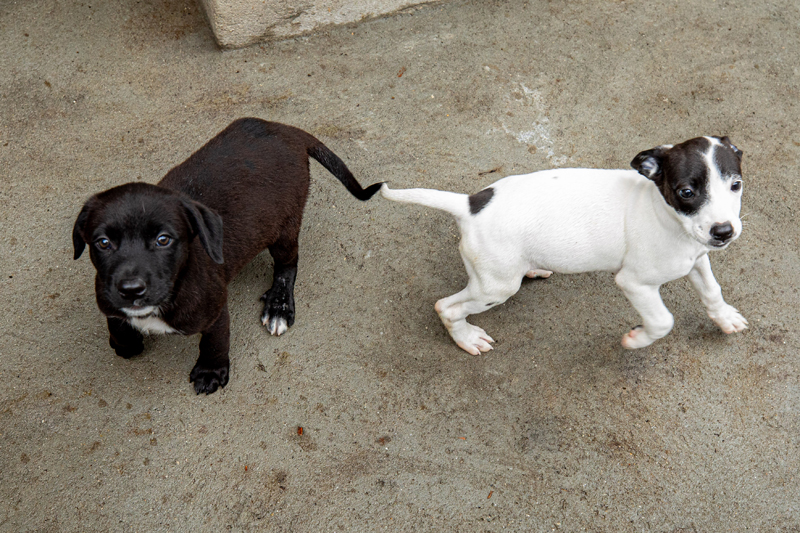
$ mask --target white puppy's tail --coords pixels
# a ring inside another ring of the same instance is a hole
[[[464,194],[423,188],[403,189],[392,190],[384,183],[380,190],[383,197],[397,202],[418,204],[449,212],[458,219],[464,218],[468,216],[470,212],[468,195]]]

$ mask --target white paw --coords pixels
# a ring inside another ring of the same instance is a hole
[[[726,306],[719,311],[713,312],[709,311],[709,316],[720,328],[724,333],[729,334],[742,331],[747,328],[748,322],[734,307],[726,304]]]
[[[453,337],[458,346],[472,355],[480,355],[481,352],[486,352],[493,349],[490,343],[495,342],[482,328],[470,324],[466,324],[466,328],[462,329],[461,334]]]
[[[282,318],[275,317],[271,318],[265,316],[262,320],[262,324],[266,327],[270,333],[275,336],[279,336],[284,333],[288,330],[288,325],[286,320]]]
[[[639,349],[648,346],[653,343],[655,339],[653,339],[647,334],[642,326],[637,326],[630,330],[627,334],[623,336],[621,344],[625,349]]]
[[[528,272],[524,275],[529,278],[548,278],[552,275],[553,271],[543,270],[539,270],[535,269]]]

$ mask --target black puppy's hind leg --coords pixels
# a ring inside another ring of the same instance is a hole
[[[289,242],[279,242],[268,248],[274,260],[274,268],[273,283],[270,289],[262,295],[261,299],[264,303],[264,308],[261,319],[262,323],[272,335],[280,335],[284,333],[293,325],[295,317],[295,307],[293,291],[297,273],[298,253],[298,247],[296,237]]]
[[[115,317],[107,317],[108,330],[110,335],[109,340],[109,344],[115,351],[117,355],[127,359],[140,354],[144,350],[143,339],[143,335],[135,329],[125,320]]]
[[[203,393],[210,394],[223,387],[228,383],[230,366],[229,355],[229,343],[230,337],[228,308],[226,303],[217,319],[207,330],[203,331],[199,347],[200,355],[190,374],[190,381],[194,383],[194,387],[197,394]]]

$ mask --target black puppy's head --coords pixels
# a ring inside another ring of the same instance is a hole
[[[189,255],[192,242],[196,236],[208,255],[215,262],[222,265],[222,219],[208,208],[168,189],[143,183],[128,183],[97,194],[87,201],[77,218],[73,230],[74,259],[80,258],[86,245],[90,246],[91,259],[97,271],[96,288],[98,305],[104,313],[127,316],[146,316],[155,312],[170,299],[172,288]]]

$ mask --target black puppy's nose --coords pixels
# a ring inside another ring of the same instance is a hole
[[[732,225],[728,222],[722,224],[715,224],[710,230],[710,235],[715,239],[719,241],[724,242],[728,240],[733,236],[734,232]]]
[[[140,278],[126,279],[119,283],[118,290],[121,296],[127,299],[133,300],[142,296],[146,291],[146,283]]]

